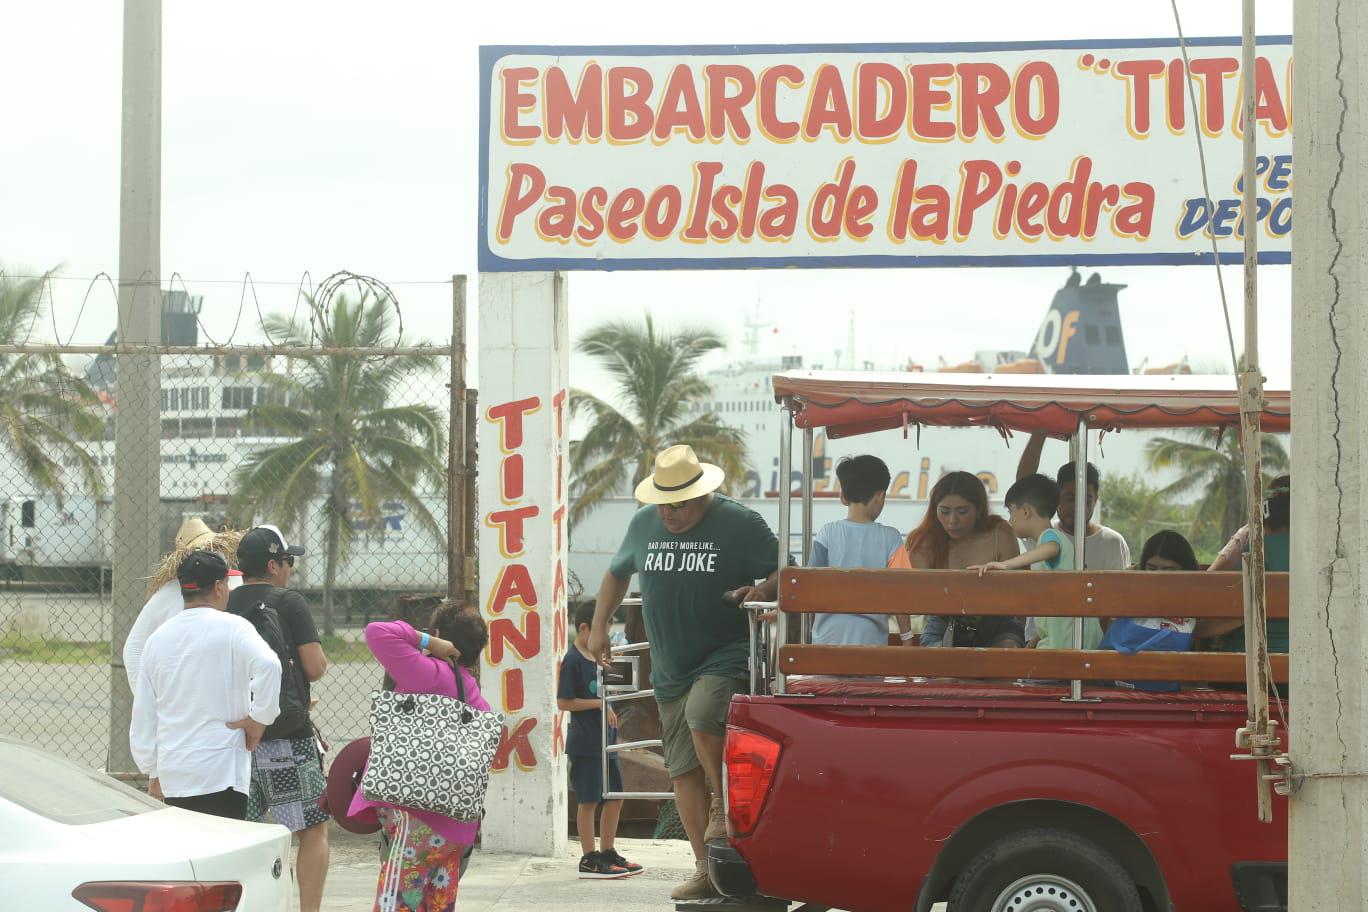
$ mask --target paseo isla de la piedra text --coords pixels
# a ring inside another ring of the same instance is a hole
[[[1095,238],[1100,230],[1135,239],[1149,238],[1155,227],[1155,187],[1148,181],[1101,176],[1103,154],[1083,154],[1052,174],[1029,174],[1016,158],[965,157],[952,182],[920,181],[918,157],[904,158],[894,174],[858,174],[855,156],[839,161],[830,180],[806,188],[767,178],[764,156],[742,163],[700,160],[678,181],[647,187],[570,186],[531,162],[510,162],[498,201],[495,240],[506,244],[522,219],[531,220],[542,239],[565,243],[676,238],[693,243],[757,239],[787,242],[802,230],[815,240],[865,239],[881,228],[892,243],[964,241],[984,223],[1000,238]],[[794,64],[781,64],[758,71],[741,64],[676,65],[660,87],[643,67],[586,64],[575,81],[562,67],[504,67],[498,73],[498,128],[505,145],[687,142],[744,145],[757,136],[780,146],[825,137],[881,144],[904,136],[928,144],[1044,137],[1060,123],[1060,76],[1048,61],[1028,61],[1012,72],[994,63],[858,64],[851,75],[828,63],[810,74]],[[1235,87],[1225,85],[1239,70],[1234,57],[1194,58],[1189,73],[1200,88],[1198,110],[1189,112],[1181,60],[1119,60],[1109,74],[1123,89],[1128,133],[1141,141],[1161,125],[1178,134],[1189,122],[1210,137],[1243,130]],[[1190,198],[1173,218],[1179,237],[1201,230],[1223,236],[1242,232],[1235,194],[1228,199]],[[1286,87],[1292,72],[1278,73],[1262,56],[1256,64],[1256,120],[1271,137],[1291,129]],[[1290,231],[1290,200],[1260,199],[1256,216],[1271,236]],[[1282,156],[1259,160],[1265,190],[1284,193],[1290,166]],[[788,93],[802,98],[803,116],[787,120],[779,114],[779,99]],[[1079,68],[1109,65],[1083,54]]]

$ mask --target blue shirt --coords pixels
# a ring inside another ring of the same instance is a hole
[[[850,569],[885,569],[892,555],[903,544],[903,535],[891,527],[873,522],[863,523],[843,519],[828,523],[820,529],[814,539],[808,565],[814,567],[834,567]],[[813,625],[813,643],[825,645],[888,645],[888,614],[816,614]]]
[[[596,664],[581,653],[572,643],[561,664],[558,683],[557,696],[561,699],[600,699]],[[572,711],[565,747],[568,756],[597,757],[602,753],[602,709]],[[609,727],[608,744],[616,743],[616,729]]]

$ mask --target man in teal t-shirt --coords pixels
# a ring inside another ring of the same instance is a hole
[[[722,754],[726,715],[731,697],[747,690],[749,648],[747,619],[739,601],[772,600],[777,590],[778,540],[762,517],[733,499],[714,493],[725,479],[721,468],[699,462],[690,446],[673,446],[658,454],[654,473],[636,488],[636,498],[646,505],[635,514],[599,590],[589,645],[591,654],[608,659],[608,626],[634,574],[640,578],[645,626],[651,647],[652,683],[659,708],[666,766],[674,786],[680,818],[693,846],[697,862],[696,875],[673,892],[671,898],[681,902],[718,896],[706,875],[705,842],[727,834],[722,802]]]

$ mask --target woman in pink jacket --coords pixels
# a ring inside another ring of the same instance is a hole
[[[457,821],[432,812],[407,809],[366,800],[358,789],[348,810],[351,816],[374,809],[390,843],[391,852],[381,868],[374,912],[446,912],[455,908],[462,852],[474,841],[479,823]],[[430,633],[421,633],[404,620],[369,623],[364,633],[369,648],[393,681],[395,692],[459,696],[456,673],[461,675],[466,703],[482,711],[490,710],[470,669],[477,663],[489,637],[485,623],[478,613],[444,601],[431,616]],[[456,660],[456,670],[447,659]]]

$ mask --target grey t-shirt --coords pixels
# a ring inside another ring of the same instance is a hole
[[[1122,571],[1129,569],[1131,561],[1131,554],[1125,538],[1113,529],[1101,525],[1098,532],[1087,536],[1085,543],[1085,569],[1092,570],[1107,571],[1111,570]],[[1057,519],[1053,525],[1062,532]],[[1072,542],[1074,537],[1064,533]]]
[[[826,567],[882,569],[886,567],[891,556],[903,543],[903,535],[891,527],[873,522],[863,523],[842,519],[825,524],[815,536],[808,565],[814,567]],[[888,645],[888,614],[816,614],[812,630],[813,643],[823,645]]]

